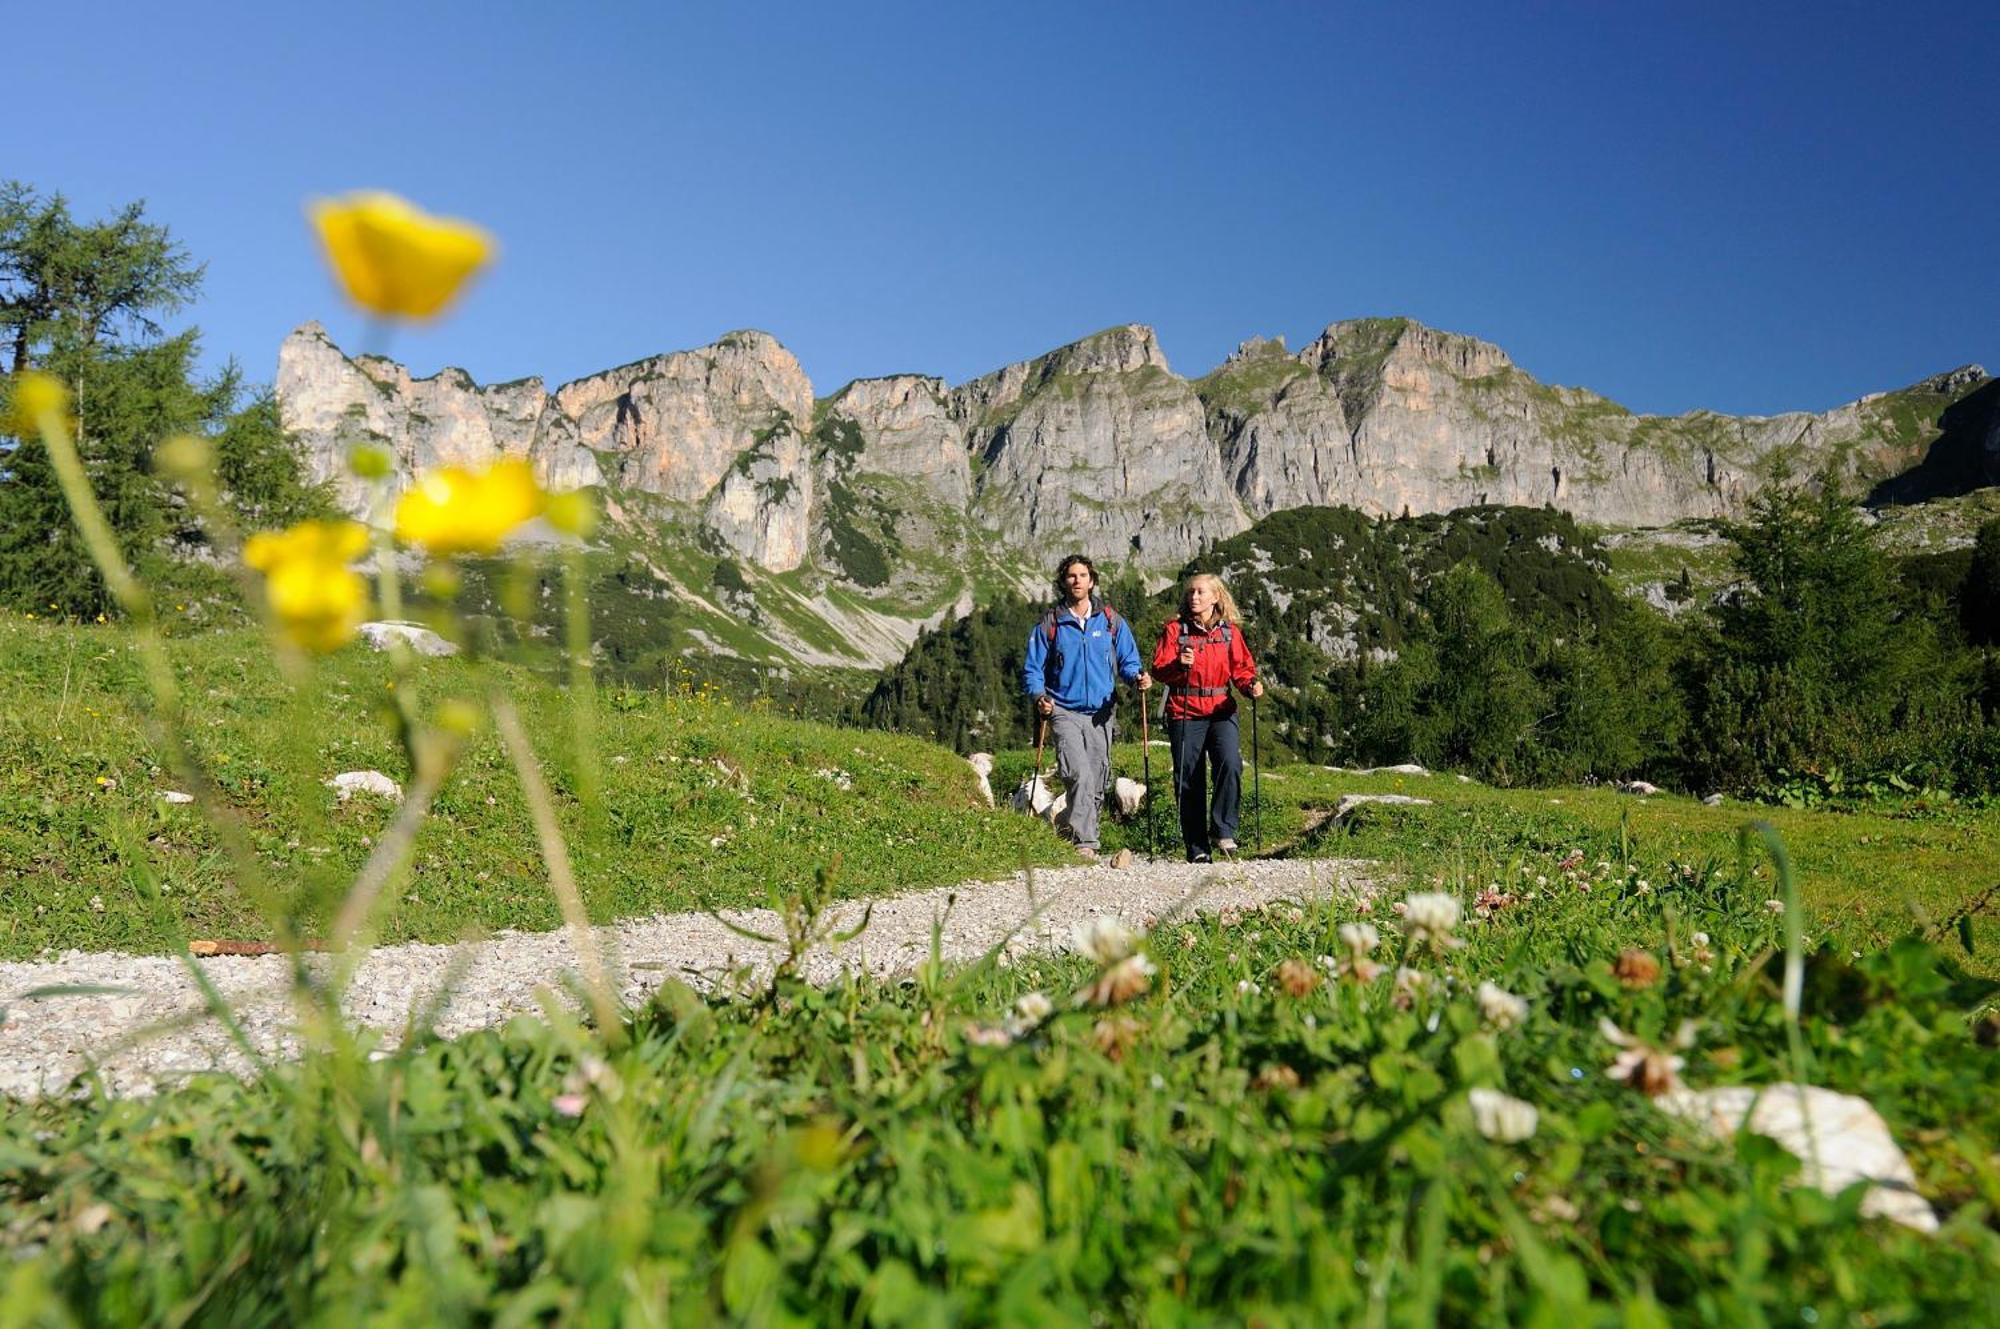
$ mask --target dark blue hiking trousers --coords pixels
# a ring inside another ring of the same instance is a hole
[[[1209,854],[1217,841],[1237,839],[1242,765],[1237,715],[1233,710],[1227,715],[1166,721],[1174,765],[1174,785],[1187,857]],[[1208,770],[1212,766],[1214,778],[1213,804],[1208,799]]]

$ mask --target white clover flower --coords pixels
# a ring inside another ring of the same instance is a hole
[[[1517,1143],[1531,1138],[1537,1130],[1539,1113],[1533,1105],[1496,1090],[1485,1088],[1475,1088],[1469,1092],[1468,1098],[1476,1127],[1484,1138],[1500,1143]]]
[[[1073,941],[1076,949],[1101,965],[1112,965],[1132,955],[1138,944],[1138,935],[1121,920],[1112,916],[1100,915],[1078,923],[1073,930]]]
[[[1686,1065],[1686,1059],[1678,1053],[1693,1046],[1697,1026],[1692,1020],[1683,1020],[1668,1047],[1654,1047],[1624,1031],[1607,1017],[1599,1019],[1599,1031],[1602,1037],[1621,1049],[1606,1073],[1611,1078],[1621,1080],[1653,1098],[1685,1090],[1678,1074]]]
[[[1337,936],[1342,946],[1353,956],[1364,956],[1374,951],[1380,944],[1380,932],[1370,923],[1347,923],[1339,926]]]
[[[1158,970],[1144,953],[1133,953],[1110,965],[1094,980],[1079,991],[1075,999],[1077,1005],[1103,1008],[1118,1005],[1144,993],[1150,985],[1150,980]]]
[[[1440,892],[1427,892],[1410,896],[1401,904],[1409,940],[1414,945],[1426,946],[1434,950],[1448,949],[1463,944],[1451,934],[1461,918],[1461,906],[1454,896]]]
[[[1489,981],[1482,981],[1477,990],[1476,998],[1483,1020],[1495,1030],[1503,1032],[1516,1028],[1525,1020],[1528,1012],[1528,1004],[1525,999],[1505,991]]]
[[[1038,991],[1032,991],[1020,997],[1015,1004],[1015,1010],[1019,1017],[1030,1023],[1038,1023],[1048,1018],[1054,1011],[1053,1003],[1046,995]]]
[[[1765,900],[1763,906],[1767,912],[1776,915],[1783,914],[1785,910],[1785,903],[1780,899],[1773,898]]]
[[[1260,985],[1249,979],[1241,979],[1236,986],[1236,991],[1239,996],[1246,995],[1256,995],[1261,993]]]

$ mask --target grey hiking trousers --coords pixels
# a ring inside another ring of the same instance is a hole
[[[1103,801],[1110,777],[1110,762],[1115,706],[1109,699],[1095,712],[1069,710],[1058,704],[1050,718],[1057,755],[1057,774],[1066,784],[1069,804],[1057,824],[1080,847],[1097,848],[1099,844],[1099,821]]]

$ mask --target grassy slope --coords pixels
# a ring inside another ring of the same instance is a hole
[[[568,795],[563,807],[589,907],[600,918],[760,900],[771,885],[792,886],[838,856],[841,893],[869,893],[956,881],[1061,857],[1048,831],[1020,819],[986,814],[966,764],[945,750],[901,736],[835,729],[725,705],[711,692],[603,694],[598,719],[607,814],[593,827]],[[269,931],[237,887],[214,834],[190,806],[170,807],[158,796],[175,785],[142,730],[138,673],[118,631],[13,621],[0,625],[0,956],[31,956],[45,947],[155,951],[168,947],[177,928],[195,936],[264,937]],[[271,880],[302,892],[306,919],[323,918],[391,817],[387,805],[361,796],[342,806],[320,782],[340,770],[377,769],[406,782],[407,766],[374,707],[390,676],[385,658],[355,647],[331,659],[305,694],[291,696],[255,634],[234,631],[174,642],[195,748],[246,820]],[[418,841],[415,867],[384,937],[449,940],[467,930],[557,925],[516,778],[489,732],[477,738]],[[570,711],[561,689],[524,667],[497,671],[514,693],[557,789],[570,791]],[[478,693],[475,669],[456,660],[422,664],[417,682],[425,700]],[[119,837],[142,850],[168,891],[164,911],[131,885],[115,844]]]

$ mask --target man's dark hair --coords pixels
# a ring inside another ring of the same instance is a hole
[[[1059,563],[1053,578],[1053,586],[1056,600],[1060,603],[1067,600],[1068,594],[1065,578],[1072,567],[1080,564],[1090,572],[1093,595],[1099,580],[1093,561],[1083,554],[1078,553],[1067,556]]]

